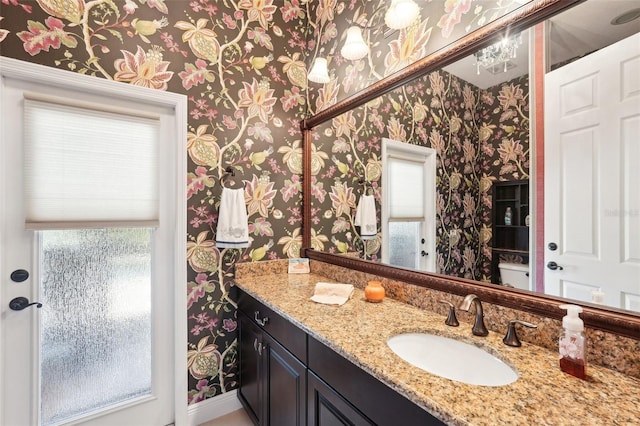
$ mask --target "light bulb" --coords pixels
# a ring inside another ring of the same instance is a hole
[[[324,84],[329,82],[330,78],[328,73],[327,60],[326,58],[317,57],[314,61],[313,65],[308,75],[308,80],[313,82],[318,83]]]
[[[385,23],[389,28],[399,30],[407,27],[415,21],[419,14],[420,10],[417,4],[412,0],[393,0],[385,15]]]
[[[362,36],[361,28],[357,26],[348,27],[345,43],[341,50],[341,54],[345,59],[352,60],[358,60],[364,58],[369,52],[369,48]]]

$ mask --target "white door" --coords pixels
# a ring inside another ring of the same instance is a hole
[[[640,33],[628,38],[547,74],[545,86],[545,293],[583,301],[592,301],[592,291],[603,290],[606,305],[640,311],[640,80]]]
[[[405,143],[383,138],[382,151],[383,170],[382,195],[382,261],[387,264],[430,272],[436,272],[436,222],[435,201],[436,153],[434,149]]]
[[[0,424],[10,426],[81,424],[86,425],[167,425],[176,420],[174,371],[175,367],[174,304],[176,206],[181,206],[171,188],[160,197],[160,225],[156,227],[55,230],[25,231],[23,113],[24,91],[84,102],[96,101],[84,80],[69,82],[70,87],[55,87],[6,77],[18,69],[23,75],[48,73],[47,69],[30,70],[30,64],[20,64],[9,72],[3,69],[1,106],[3,123],[0,138],[0,255],[0,341],[2,345],[0,353]],[[160,149],[159,164],[166,166],[158,184],[175,189],[176,167],[174,149]],[[159,134],[176,135],[167,125],[175,112],[168,109],[162,115]],[[100,102],[104,105],[117,106],[118,97]],[[53,70],[49,80],[59,82],[57,70]],[[173,144],[171,136],[160,136],[163,141]],[[43,305],[30,305],[21,310],[26,301]],[[65,78],[74,74],[63,71]]]

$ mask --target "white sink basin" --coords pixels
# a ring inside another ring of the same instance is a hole
[[[391,337],[387,343],[394,353],[409,363],[430,373],[449,379],[469,384],[485,386],[501,386],[509,384],[517,380],[518,374],[513,368],[491,354],[473,345],[449,338],[432,334],[420,333],[407,333]]]

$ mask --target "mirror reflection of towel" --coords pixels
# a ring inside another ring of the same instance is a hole
[[[377,222],[374,195],[362,195],[358,204],[355,217],[354,224],[361,227],[360,233],[363,240],[373,239],[377,237]]]
[[[244,248],[249,246],[248,233],[248,219],[244,195],[244,189],[233,189],[224,187],[222,190],[216,236],[216,246],[220,248]]]

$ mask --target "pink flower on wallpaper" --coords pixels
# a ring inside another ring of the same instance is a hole
[[[27,13],[32,13],[32,6],[30,5],[19,4],[17,0],[1,0],[1,3],[6,5],[19,6]]]
[[[433,128],[429,137],[430,146],[436,150],[438,156],[441,156],[445,151],[445,143],[444,139],[441,134],[436,130],[438,129]]]
[[[208,187],[208,188],[213,187],[214,183],[213,177],[207,175],[207,168],[200,166],[196,168],[195,173],[189,172],[187,175],[187,199],[189,199],[194,195]]]
[[[48,52],[50,48],[59,49],[63,45],[69,48],[75,48],[77,45],[77,40],[71,34],[64,31],[64,25],[62,21],[53,17],[48,17],[45,21],[46,26],[40,22],[28,20],[28,31],[23,31],[16,34],[23,43],[24,50],[32,56],[37,54],[42,51]]]
[[[404,142],[406,141],[407,133],[404,126],[397,118],[393,117],[388,121],[387,125],[387,129],[389,136],[389,138],[395,140]]]
[[[332,123],[335,133],[336,138],[343,136],[350,137],[352,132],[355,132],[356,128],[356,119],[353,115],[353,111],[349,111],[343,114],[342,114],[337,117],[333,118]]]
[[[123,82],[127,82],[134,85],[162,90],[166,90],[168,86],[168,82],[172,77],[174,73],[167,70],[170,62],[156,59],[156,52],[147,56],[143,50],[139,45],[135,54],[124,50],[121,51],[125,59],[118,59],[114,62],[114,66],[117,71],[114,76],[114,80]]]
[[[263,175],[259,178],[254,174],[251,181],[247,183],[245,190],[245,200],[247,204],[247,212],[249,217],[256,213],[265,218],[269,216],[268,210],[272,205],[277,191],[273,189],[274,183],[270,182],[268,176]]]
[[[185,63],[185,71],[179,72],[179,77],[181,78],[183,87],[188,90],[195,86],[205,83],[205,81],[209,82],[213,82],[215,76],[213,72],[207,69],[207,63],[201,59],[197,59],[195,64]]]
[[[304,105],[306,101],[304,97],[299,88],[294,86],[289,90],[284,90],[284,96],[279,99],[281,103],[284,111],[287,112],[293,108],[299,105]]]
[[[255,220],[254,222],[249,224],[248,228],[249,232],[255,235],[273,237],[274,234],[271,223],[264,218],[260,217]]]
[[[512,107],[517,107],[520,101],[524,100],[524,93],[520,85],[508,84],[510,85],[504,85],[500,91],[498,97],[500,104],[505,111]]]
[[[243,88],[238,93],[239,98],[238,107],[247,109],[249,118],[257,117],[264,123],[269,123],[269,117],[273,112],[273,106],[278,99],[273,96],[274,90],[270,88],[268,82],[262,81],[260,83],[254,78],[251,84],[243,82]]]
[[[201,273],[196,276],[195,282],[188,282],[187,285],[188,292],[187,305],[188,309],[192,307],[195,302],[204,297],[206,293],[213,292],[215,288],[215,283],[207,279],[208,277],[207,275]]]
[[[336,218],[344,214],[350,217],[351,209],[357,208],[355,203],[356,197],[353,192],[353,188],[348,187],[344,181],[333,186],[329,195],[332,202],[332,206],[336,213]]]
[[[447,0],[445,3],[445,14],[440,19],[437,25],[442,29],[442,36],[446,38],[450,37],[454,28],[461,20],[462,15],[468,12],[471,8],[472,0]]]
[[[441,72],[436,71],[429,74],[430,87],[434,96],[442,97],[445,87],[444,81],[440,73]]]
[[[385,76],[392,74],[415,62],[425,56],[427,44],[430,38],[432,27],[427,28],[427,20],[424,20],[415,28],[400,30],[397,39],[388,44],[390,49],[384,60],[385,70]]]
[[[300,0],[292,0],[290,1],[286,0],[281,8],[280,8],[284,22],[289,22],[295,19],[303,19],[306,15],[304,9],[300,7]]]
[[[501,161],[505,164],[518,161],[523,154],[523,148],[520,141],[512,139],[503,139],[498,148],[498,152],[500,156]]]
[[[267,31],[261,27],[257,27],[252,30],[247,31],[247,35],[250,39],[269,50],[273,50],[274,48],[271,37]]]
[[[161,13],[166,14],[169,12],[164,0],[147,0],[147,5],[152,8],[154,8],[161,12]]]
[[[268,29],[268,21],[272,21],[274,12],[278,9],[273,4],[273,0],[241,0],[238,4],[239,8],[247,10],[247,16],[250,21],[257,21],[263,29]]]
[[[223,20],[222,20],[227,28],[232,30],[237,28],[237,24],[233,17],[227,13],[223,13]]]
[[[287,202],[297,195],[301,191],[302,187],[299,175],[293,175],[291,180],[285,180],[283,187],[279,190],[283,198],[283,201]]]
[[[226,318],[224,319],[223,320],[223,329],[228,332],[232,332],[236,330],[237,326],[237,322],[232,319]]]
[[[318,94],[316,98],[316,110],[320,111],[336,103],[339,91],[339,85],[336,80],[337,79],[333,79],[328,83],[323,85],[323,87],[318,90]]]
[[[316,10],[317,22],[319,21],[320,24],[324,25],[325,23],[333,21],[334,17],[334,11],[336,7],[337,0],[319,0],[318,5]]]

